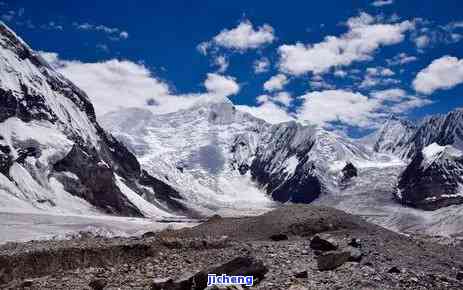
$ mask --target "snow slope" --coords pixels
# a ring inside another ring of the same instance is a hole
[[[170,216],[180,213],[185,213],[177,192],[166,184],[143,171],[135,157],[119,142],[101,128],[96,120],[93,107],[85,93],[53,69],[5,24],[0,22],[0,197],[0,210],[37,213],[96,215],[107,214],[133,216]]]

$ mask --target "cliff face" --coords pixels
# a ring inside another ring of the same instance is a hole
[[[85,93],[68,80],[54,70],[24,42],[4,24],[0,24],[0,171],[0,182],[4,200],[11,200],[11,205],[24,208],[77,213],[101,212],[129,216],[145,216],[168,215],[172,212],[185,210],[184,206],[178,201],[180,197],[175,190],[162,181],[151,176],[142,170],[136,158],[125,146],[103,130],[97,123],[93,107]]]

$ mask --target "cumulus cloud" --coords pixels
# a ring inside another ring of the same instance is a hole
[[[133,107],[148,108],[155,113],[167,113],[190,107],[193,104],[203,99],[222,98],[235,94],[239,91],[239,86],[232,77],[215,74],[208,74],[204,84],[207,92],[184,94],[174,94],[166,83],[155,76],[143,65],[126,60],[119,60],[115,59],[93,63],[88,63],[72,60],[61,60],[57,53],[42,52],[41,56],[54,68],[73,82],[87,93],[95,108],[97,116],[124,108]]]
[[[302,106],[297,110],[296,115],[298,120],[302,120],[328,128],[332,128],[335,126],[347,126],[367,128],[376,127],[384,117],[391,113],[402,114],[416,108],[424,106],[432,103],[429,99],[412,96],[407,95],[405,91],[401,89],[388,89],[390,90],[376,91],[369,96],[356,92],[341,90],[327,90],[310,92],[300,97],[303,102]]]
[[[275,102],[279,103],[284,106],[287,107],[289,107],[290,106],[292,101],[293,101],[293,97],[287,92],[279,92],[272,98]]]
[[[431,64],[419,72],[413,82],[414,89],[418,92],[426,94],[430,94],[439,89],[449,89],[459,84],[463,83],[463,59],[459,59],[448,55],[434,60]]]
[[[205,55],[210,47],[220,47],[242,51],[258,48],[265,44],[271,43],[275,40],[274,29],[269,25],[265,24],[254,29],[253,24],[248,20],[244,20],[236,27],[232,29],[224,29],[210,41],[199,44],[198,49]]]
[[[255,61],[254,64],[254,72],[257,74],[265,72],[269,70],[270,65],[270,61],[266,57],[262,57],[262,58]]]
[[[236,106],[239,110],[247,112],[256,117],[264,120],[271,124],[275,124],[283,122],[291,121],[295,120],[285,109],[279,106],[274,103],[269,101],[266,101],[257,106],[238,105]]]
[[[392,0],[376,0],[371,3],[371,5],[376,7],[380,7],[393,4],[395,2]]]
[[[273,76],[263,84],[263,86],[265,90],[270,92],[278,90],[281,90],[288,82],[288,81],[287,77],[283,74],[278,74],[274,76]]]
[[[371,99],[359,93],[342,90],[326,90],[320,91],[310,92],[300,97],[304,102],[302,106],[298,109],[297,114],[298,118],[322,126],[329,126],[329,122],[339,122],[351,126],[371,127],[372,123],[371,119],[377,117],[375,112],[379,109],[380,104],[377,100]]]
[[[239,92],[240,88],[236,81],[233,77],[221,75],[213,73],[208,73],[207,78],[204,83],[204,85],[208,92],[210,92],[216,95],[225,97],[237,94]]]
[[[347,32],[339,37],[335,36],[327,36],[322,42],[314,44],[307,44],[297,43],[293,45],[283,45],[279,47],[280,62],[279,65],[281,71],[295,75],[299,75],[310,72],[317,74],[326,72],[336,66],[347,66],[354,62],[370,60],[372,53],[381,46],[397,44],[403,41],[405,32],[413,27],[413,23],[409,21],[405,21],[398,23],[377,23],[377,19],[366,13],[362,13],[357,17],[349,18],[346,24],[348,28]]]

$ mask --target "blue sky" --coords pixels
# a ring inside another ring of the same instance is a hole
[[[2,19],[35,49],[47,53],[43,54],[56,68],[87,91],[100,114],[122,107],[135,106],[148,107],[145,100],[152,99],[150,109],[160,113],[182,108],[198,98],[216,96],[227,96],[242,109],[273,122],[292,119],[314,123],[329,129],[348,131],[351,135],[376,127],[390,112],[415,120],[427,114],[442,113],[463,105],[463,3],[459,1],[413,1],[389,0],[367,1],[326,1],[76,1],[3,1],[0,6]]]

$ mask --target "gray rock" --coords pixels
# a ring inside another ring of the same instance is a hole
[[[94,290],[103,290],[107,285],[107,281],[104,279],[95,279],[89,283],[89,286]]]
[[[327,270],[332,270],[342,265],[349,260],[350,256],[350,252],[342,250],[343,251],[333,251],[325,252],[320,255],[316,257],[318,269],[322,271]]]
[[[331,251],[336,250],[338,249],[338,245],[336,241],[328,236],[324,235],[315,235],[312,239],[310,243],[310,247],[314,250],[323,251]]]
[[[344,249],[344,250],[349,252],[350,254],[349,261],[356,262],[360,262],[361,258],[362,260],[363,253],[357,248],[350,246],[349,246]]]

